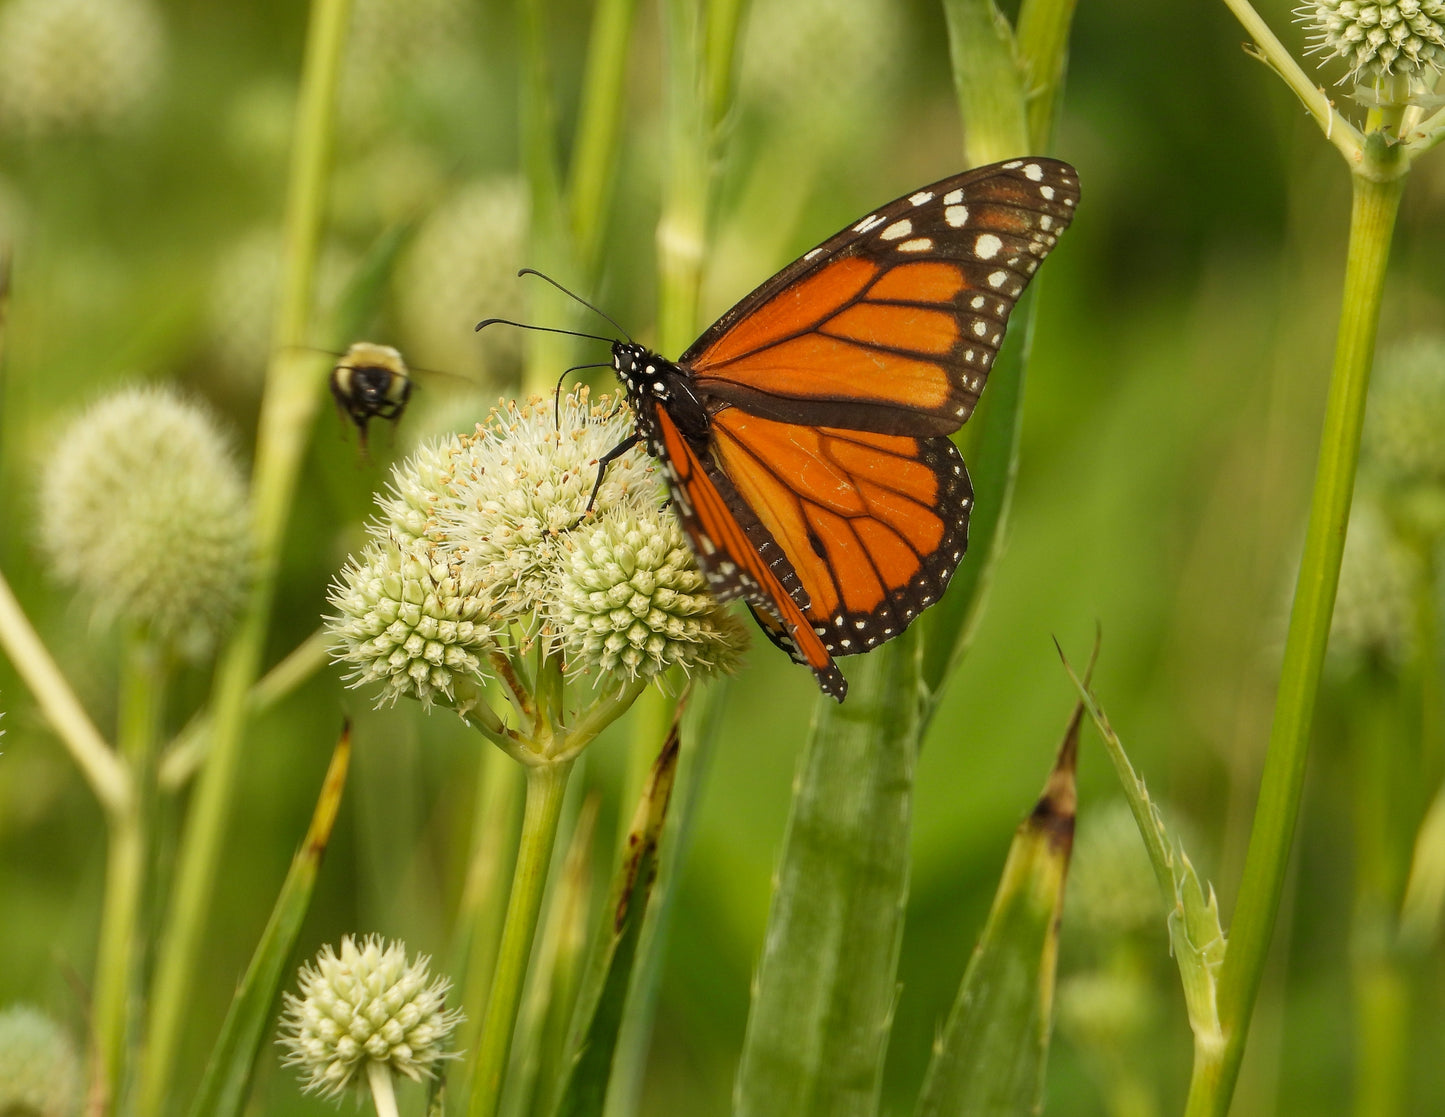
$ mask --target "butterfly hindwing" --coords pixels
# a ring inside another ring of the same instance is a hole
[[[800,662],[812,668],[824,692],[842,699],[847,685],[824,643],[805,614],[811,602],[790,562],[752,508],[739,495],[729,478],[709,459],[699,458],[665,409],[655,406],[645,422],[655,436],[648,440],[666,465],[675,505],[711,591],[721,600],[742,596],[756,613],[766,613],[775,626],[764,630]]]
[[[966,549],[972,488],[960,454],[947,438],[917,438],[837,428],[801,427],[726,409],[712,418],[713,439],[723,471],[788,559],[809,599],[803,611],[832,655],[860,653],[902,632],[918,613],[940,597]]]
[[[924,187],[873,212],[794,262],[731,309],[684,354],[678,364],[692,372],[700,395],[715,409],[728,405],[785,422],[928,437],[953,432],[970,416],[1003,337],[1008,316],[1030,278],[1071,220],[1078,197],[1077,175],[1066,163],[1032,157],[978,169]]]

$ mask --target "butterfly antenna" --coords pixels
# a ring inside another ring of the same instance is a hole
[[[631,335],[614,319],[602,310],[565,287],[555,280],[536,269],[528,268],[521,268],[518,273],[518,277],[525,275],[532,275],[542,279],[566,295],[606,320],[631,343],[634,343]]]
[[[556,333],[571,336],[601,341],[612,344],[615,339],[587,333],[558,328],[542,326],[498,318],[491,318],[480,321],[474,328],[475,332],[493,324],[503,324],[527,330]]]
[[[581,364],[564,370],[559,378],[554,395],[554,426],[560,430],[560,394],[563,382],[568,375],[576,371],[595,368],[611,368],[609,363],[598,363]]]

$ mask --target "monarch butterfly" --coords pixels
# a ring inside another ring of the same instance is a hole
[[[599,461],[598,485],[607,463],[641,441],[666,468],[674,504],[712,591],[720,600],[743,597],[772,641],[813,671],[822,691],[842,701],[848,686],[833,657],[864,652],[898,635],[943,593],[966,548],[973,489],[960,454],[948,437],[969,418],[998,349],[1010,313],[1038,266],[1071,220],[1079,195],[1076,171],[1061,161],[1032,156],[978,168],[926,186],[873,211],[790,264],[725,313],[674,363],[630,341],[612,341],[612,364],[635,415],[635,433]]]

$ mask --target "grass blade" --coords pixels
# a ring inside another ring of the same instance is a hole
[[[351,732],[348,724],[336,746],[305,839],[295,855],[270,918],[227,1015],[190,1112],[193,1117],[231,1117],[241,1112],[246,1100],[257,1054],[273,1013],[274,1003],[309,904],[319,869],[340,806],[351,753]]]
[[[928,1069],[917,1109],[918,1117],[986,1114],[992,1117],[1040,1112],[1051,1027],[1060,916],[1076,816],[1075,767],[1084,706],[1077,704],[1042,797],[1015,835],[982,937],[967,968],[945,1030]]]
[[[736,1084],[734,1113],[743,1117],[846,1117],[876,1113],[896,987],[896,968],[907,892],[913,782],[919,730],[919,640],[906,633],[894,654],[862,657],[853,673],[847,704],[820,703],[800,767]]]
[[[556,1117],[593,1117],[603,1110],[639,939],[656,870],[657,850],[679,758],[679,727],[676,721],[649,775],[626,841],[626,854],[604,910],[604,922],[580,990],[568,1047],[574,1054],[559,1093]]]

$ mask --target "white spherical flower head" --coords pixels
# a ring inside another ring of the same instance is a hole
[[[463,1014],[445,1007],[450,982],[443,978],[431,979],[426,955],[408,963],[402,942],[384,943],[379,936],[368,936],[359,945],[348,935],[342,939],[339,955],[328,945],[299,972],[299,995],[287,994],[277,1042],[286,1050],[285,1065],[299,1067],[305,1090],[335,1097],[351,1086],[364,1084],[369,1063],[376,1063],[418,1082],[431,1077],[439,1059],[450,1057],[445,1046]]]
[[[244,592],[249,568],[249,524],[245,482],[226,438],[206,412],[164,388],[139,387],[122,390],[91,407],[62,432],[43,467],[39,498],[41,539],[56,575],[92,596],[103,619],[121,617],[142,625],[177,653],[197,657],[207,652],[227,625]]]
[[[165,29],[161,13],[150,0],[13,0],[0,9],[0,120],[12,128],[42,135],[79,129],[116,130],[136,115],[160,83],[165,70]]]
[[[1350,66],[1346,79],[1383,89],[1390,78],[1404,79],[1410,93],[1427,93],[1445,69],[1445,3],[1440,0],[1315,0],[1296,9],[1296,17],[1310,30],[1311,52],[1341,58]]]
[[[477,592],[476,579],[437,560],[429,544],[403,545],[393,541],[373,541],[344,569],[329,593],[329,602],[338,612],[328,619],[330,631],[338,639],[332,650],[336,660],[353,668],[346,677],[353,687],[380,686],[376,705],[394,704],[399,697],[414,697],[428,707],[441,698],[464,714],[478,699],[480,685],[485,676],[484,659],[494,646],[485,600]]]
[[[713,597],[672,512],[653,506],[617,508],[572,532],[550,619],[570,672],[624,680],[655,677],[675,665],[689,673],[714,674],[734,671],[747,644],[747,633],[737,618]]]
[[[599,469],[599,460],[632,434],[632,416],[626,409],[611,410],[606,396],[598,407],[588,406],[586,390],[565,397],[558,416],[551,400],[535,399],[525,405],[507,401],[472,435],[464,436],[454,460],[448,500],[434,505],[433,518],[441,551],[465,566],[488,590],[496,617],[536,633],[538,620],[548,616],[569,545],[569,534],[584,521]],[[641,511],[661,505],[663,492],[652,464],[636,447],[608,464],[591,511],[598,517],[619,506]]]
[[[1380,355],[1373,378],[1365,421],[1362,455],[1389,482],[1400,485],[1426,485],[1445,489],[1445,442],[1439,435],[1445,424],[1445,337],[1425,336],[1397,346]]]
[[[62,1027],[38,1009],[17,1004],[0,1012],[0,1114],[34,1117],[76,1117],[81,1111],[85,1081],[81,1059],[72,1040]]]

